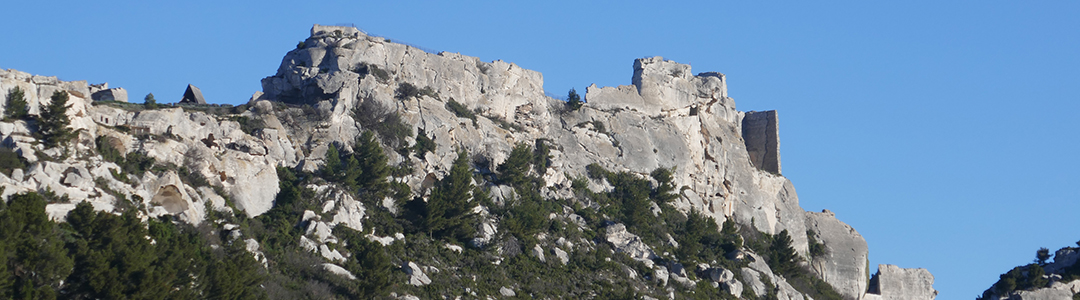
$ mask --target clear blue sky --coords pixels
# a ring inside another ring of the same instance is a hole
[[[658,55],[692,65],[695,72],[718,71],[728,75],[730,93],[741,110],[779,109],[784,173],[795,183],[805,210],[829,209],[867,238],[872,262],[927,268],[935,275],[940,299],[972,299],[1012,266],[1030,262],[1039,246],[1055,249],[1080,241],[1080,186],[1077,182],[1080,150],[1080,1],[948,1],[903,1],[899,4],[881,4],[876,1],[845,1],[778,3],[707,1],[679,3],[616,1],[582,4],[577,1],[407,2],[395,5],[371,4],[366,1],[175,1],[166,5],[141,1],[102,4],[79,1],[20,1],[6,4],[0,23],[0,67],[126,88],[135,102],[151,91],[161,103],[179,101],[188,82],[200,87],[209,102],[239,104],[260,88],[259,79],[274,74],[284,54],[307,36],[311,24],[354,24],[367,32],[439,51],[457,52],[487,60],[502,59],[543,73],[547,91],[563,96],[568,89],[629,84],[634,58]]]

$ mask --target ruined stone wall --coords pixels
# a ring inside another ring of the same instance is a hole
[[[767,171],[776,174],[781,174],[781,170],[779,149],[778,126],[777,112],[773,110],[757,112],[755,111],[747,112],[742,122],[742,133],[747,151],[754,166],[761,170]]]

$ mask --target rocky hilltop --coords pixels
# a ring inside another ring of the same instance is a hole
[[[223,238],[210,245],[240,243],[263,264],[272,281],[295,261],[282,254],[295,247],[318,261],[303,262],[340,277],[334,280],[312,275],[308,281],[335,287],[366,281],[365,269],[352,262],[368,253],[352,248],[345,227],[388,250],[393,271],[386,294],[398,297],[431,296],[498,298],[514,296],[601,297],[604,285],[582,287],[588,291],[550,292],[517,278],[482,280],[485,268],[517,266],[524,259],[553,268],[568,268],[588,256],[603,255],[613,271],[595,282],[616,283],[613,289],[648,298],[707,295],[709,287],[730,298],[822,299],[934,299],[933,277],[928,271],[880,264],[877,274],[870,274],[867,242],[831,212],[804,212],[792,183],[781,174],[778,112],[740,112],[728,95],[725,75],[713,72],[693,74],[690,66],[654,57],[634,60],[631,86],[588,87],[581,108],[572,108],[564,101],[545,96],[542,74],[504,61],[486,62],[456,53],[431,53],[348,27],[314,25],[310,36],[285,56],[276,74],[262,80],[263,91],[255,93],[247,104],[234,107],[202,104],[145,105],[123,103],[127,92],[81,81],[67,82],[12,70],[0,71],[0,91],[24,90],[29,115],[35,117],[57,91],[69,95],[70,142],[47,148],[35,134],[43,120],[8,118],[0,123],[0,137],[23,163],[0,176],[4,197],[28,193],[52,193],[66,200],[50,201],[44,208],[51,220],[64,221],[83,201],[99,211],[118,213],[132,211],[143,219],[167,219],[220,233]],[[464,215],[473,218],[467,237],[439,238],[428,215],[463,160],[471,171]],[[347,160],[383,156],[391,171],[380,173],[367,168],[356,174],[383,174],[367,181],[396,187],[392,193],[375,194],[375,188],[344,179],[354,167],[335,173]],[[725,227],[724,250],[683,234],[694,217],[710,220],[713,235]],[[518,226],[529,198],[543,214],[541,227]],[[486,267],[450,262],[438,255],[480,255]],[[705,249],[690,254],[720,251],[718,258],[687,258],[686,243],[705,243]],[[284,231],[299,230],[285,242],[275,241],[270,220],[284,220]],[[622,199],[628,183],[643,182],[650,192]],[[372,150],[364,132],[374,132],[382,156],[359,156]],[[303,207],[285,203],[294,188],[300,191]],[[531,166],[514,172],[522,152],[529,155]],[[288,289],[267,288],[271,298],[288,296]],[[419,217],[408,217],[415,206],[425,207]],[[460,285],[455,289],[422,289],[441,285]],[[635,222],[638,209],[649,222]],[[783,260],[783,249],[791,249],[793,255]],[[513,173],[529,178],[515,182]],[[132,161],[150,162],[132,167]]]

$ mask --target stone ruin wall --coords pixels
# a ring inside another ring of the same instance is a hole
[[[742,121],[742,134],[747,151],[754,166],[758,169],[776,174],[781,174],[781,169],[779,149],[778,124],[777,110],[770,110],[758,112],[756,111],[747,112]]]

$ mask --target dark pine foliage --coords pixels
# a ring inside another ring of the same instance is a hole
[[[55,147],[62,144],[71,139],[73,134],[69,127],[70,121],[66,114],[68,107],[69,94],[65,91],[56,91],[51,97],[51,102],[42,109],[38,117],[38,133],[41,137],[43,142],[46,147]]]
[[[7,93],[7,105],[5,109],[4,116],[7,119],[25,119],[28,115],[29,106],[25,98],[25,94],[23,90],[16,86]]]

